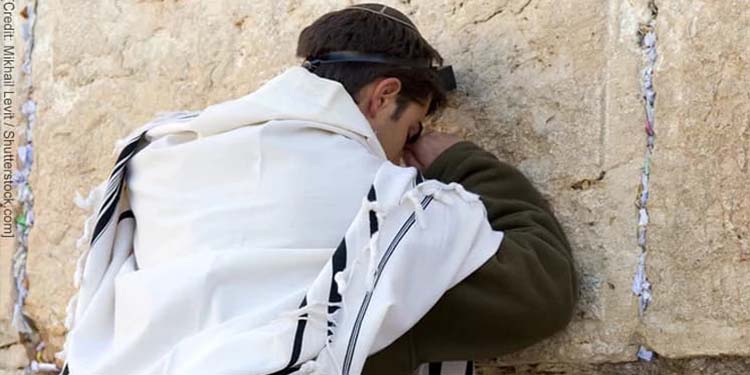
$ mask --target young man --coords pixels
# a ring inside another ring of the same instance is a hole
[[[341,82],[354,99],[374,129],[390,160],[397,164],[403,155],[406,165],[418,168],[427,179],[436,179],[446,183],[456,182],[480,196],[493,229],[505,232],[505,237],[495,256],[444,295],[419,323],[391,345],[374,355],[365,363],[364,375],[409,374],[419,363],[466,359],[492,358],[526,347],[564,328],[571,318],[577,298],[577,283],[570,246],[548,203],[518,170],[468,141],[463,141],[452,135],[434,132],[423,135],[412,144],[406,144],[406,139],[418,132],[424,117],[443,104],[445,93],[431,71],[374,63],[340,62],[319,65],[312,71],[319,76]],[[422,37],[413,23],[399,11],[379,4],[362,4],[324,15],[301,32],[296,55],[311,60],[328,52],[343,51],[383,54],[403,59],[443,61],[441,55]]]
[[[297,53],[306,60],[303,66],[290,68],[252,93],[190,113],[177,113],[146,124],[120,145],[121,152],[108,181],[96,188],[88,204],[100,209],[86,221],[84,238],[92,238],[75,271],[80,290],[70,302],[64,356],[69,374],[327,374],[407,375],[422,363],[495,357],[527,346],[562,329],[570,320],[578,293],[570,246],[548,204],[519,171],[468,141],[437,132],[420,136],[421,121],[443,103],[449,83],[433,65],[443,60],[402,13],[382,5],[362,4],[324,15],[301,32]],[[398,166],[401,159],[424,173]]]

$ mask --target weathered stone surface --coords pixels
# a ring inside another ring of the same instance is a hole
[[[717,355],[722,354],[750,355],[750,176],[748,154],[750,140],[750,2],[666,1],[660,3],[657,28],[660,57],[655,74],[657,95],[656,129],[657,133],[651,198],[652,220],[649,239],[648,273],[654,285],[654,304],[645,314],[647,342],[658,352],[671,356]]]
[[[26,352],[25,348],[20,344],[14,344],[7,347],[0,348],[0,369],[9,370],[20,369],[24,367],[29,363]]]
[[[750,373],[750,358],[746,357],[693,357],[682,359],[658,358],[650,362],[646,361],[621,363],[587,364],[553,363],[547,363],[530,365],[508,366],[501,366],[485,363],[482,370],[478,371],[478,375],[704,375],[708,374],[727,375],[742,375]]]
[[[635,32],[645,15],[645,4],[589,2],[567,3],[534,1],[523,7],[524,2],[510,3],[491,20],[468,28],[460,21],[444,18],[438,40],[448,56],[467,73],[466,96],[459,95],[458,107],[478,128],[468,135],[503,158],[518,165],[542,190],[553,204],[574,246],[581,273],[582,297],[576,320],[567,331],[537,346],[503,359],[508,362],[534,362],[549,358],[585,362],[631,360],[637,348],[631,337],[637,324],[636,305],[629,288],[637,259],[637,248],[631,207],[639,177],[642,114],[637,76],[641,57]],[[493,14],[489,10],[478,14]]]
[[[581,274],[582,295],[575,320],[566,331],[527,350],[502,359],[500,363],[632,361],[641,342],[669,355],[748,353],[748,267],[739,254],[747,254],[749,213],[747,166],[748,130],[748,45],[741,31],[747,23],[747,1],[734,1],[741,17],[722,13],[720,4],[669,0],[659,5],[658,31],[660,56],[657,74],[657,146],[653,170],[648,265],[656,299],[641,322],[630,287],[638,258],[635,202],[645,147],[640,80],[643,57],[636,38],[639,25],[649,19],[648,0],[576,1],[528,0],[442,1],[387,1],[406,12],[455,68],[460,86],[449,107],[431,125],[463,134],[521,168],[551,201],[573,245]],[[113,163],[112,143],[159,111],[197,108],[247,94],[287,66],[299,63],[294,54],[298,32],[322,13],[350,4],[346,1],[308,1],[242,2],[226,0],[197,2],[52,0],[39,3],[33,68],[39,120],[35,135],[36,163],[31,182],[36,194],[37,221],[32,232],[28,269],[32,289],[26,308],[46,337],[45,361],[63,344],[65,304],[70,296],[77,252],[74,243],[82,231],[83,213],[72,203],[76,191],[83,193],[105,178]],[[72,14],[86,14],[85,22]]]
[[[0,374],[20,374],[23,370],[18,370],[29,363],[18,333],[11,323],[14,309],[16,295],[13,274],[14,257],[18,248],[18,233],[15,219],[22,213],[22,208],[18,201],[19,193],[13,184],[7,184],[6,173],[10,174],[21,167],[17,150],[25,136],[23,129],[25,125],[20,112],[20,106],[27,94],[24,77],[20,70],[26,50],[21,33],[22,24],[25,20],[18,15],[25,5],[25,1],[15,1],[11,4],[3,3],[3,11],[10,11],[17,16],[3,19],[3,36],[0,40],[3,52],[3,62],[2,93],[3,116],[0,128],[3,140],[1,147],[3,192],[0,237]],[[16,68],[9,74],[13,77],[7,77],[9,64]],[[7,33],[12,25],[13,36]]]
[[[14,331],[16,330],[11,326],[11,318],[12,314],[11,305],[9,304],[4,306],[0,315],[0,348],[16,342],[19,340],[18,334]],[[10,292],[7,296],[9,301],[11,296],[11,295]]]

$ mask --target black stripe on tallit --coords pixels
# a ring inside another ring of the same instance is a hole
[[[474,373],[474,365],[473,361],[467,361],[466,365],[465,374],[466,375],[473,375]]]
[[[419,171],[417,171],[416,176],[416,184],[418,185],[425,181],[422,175]]]
[[[309,315],[306,313],[301,315],[301,318],[298,320],[292,347],[292,352],[290,360],[286,367],[283,369],[273,373],[270,375],[282,375],[289,374],[296,371],[294,367],[300,356],[304,336],[304,332],[307,324],[307,319],[300,319],[305,318]],[[301,308],[307,305],[306,295],[302,301],[299,307]]]
[[[101,210],[96,223],[90,244],[92,248],[113,216],[120,198],[120,194],[122,190],[122,179],[117,183],[117,187],[111,192],[104,205],[102,205]]]
[[[114,184],[115,188],[109,191],[102,204],[100,210],[96,224],[94,228],[90,245],[91,247],[96,242],[111,219],[116,209],[121,193],[128,161],[135,154],[135,150],[139,142],[144,137],[145,131],[143,133],[129,142],[121,152],[115,164],[116,165],[122,161],[122,165],[117,169],[121,168],[124,170],[118,176],[116,170],[111,174],[109,184]]]
[[[301,368],[301,365],[296,365],[298,366],[295,366],[278,371],[271,374],[269,375],[288,375],[293,373],[297,371]]]
[[[352,329],[344,360],[342,371],[342,375],[349,375],[349,371],[351,367],[351,363],[356,346],[361,326],[366,312],[369,306],[374,290],[377,285],[383,270],[391,256],[400,242],[414,224],[416,220],[414,212],[407,219],[391,242],[376,268],[374,284],[371,290],[367,292],[360,307]],[[423,198],[421,204],[423,209],[427,207],[433,199],[432,194]]]
[[[99,208],[97,219],[97,223],[102,214],[105,209],[109,207],[116,195],[116,191],[120,186],[121,177],[123,176],[124,172],[122,173],[118,173],[116,172],[111,175],[108,181],[103,202]],[[121,167],[127,163],[122,163],[124,164],[120,164]],[[118,167],[118,171],[121,169]]]
[[[441,375],[442,373],[442,362],[432,362],[428,364],[428,375]]]
[[[369,213],[370,235],[371,236],[378,231],[379,225],[376,213],[372,210],[370,210]],[[369,191],[367,197],[368,201],[373,202],[376,200],[376,193],[375,189],[373,185]]]
[[[118,222],[123,220],[127,218],[134,218],[134,214],[132,210],[126,210],[121,213],[118,219]]]
[[[346,255],[347,249],[346,240],[344,237],[332,256],[332,269],[331,284],[329,294],[329,300],[328,313],[331,314],[337,310],[340,306],[333,306],[329,303],[339,303],[342,301],[342,297],[339,292],[337,283],[335,281],[335,277],[336,273],[343,271],[346,266],[347,254]],[[329,321],[329,327],[332,325]],[[330,329],[329,334],[330,336]]]

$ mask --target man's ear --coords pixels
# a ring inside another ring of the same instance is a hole
[[[374,87],[370,99],[368,110],[373,116],[384,108],[388,106],[390,102],[395,102],[396,99],[401,90],[401,82],[398,78],[392,77],[388,77],[377,82]]]

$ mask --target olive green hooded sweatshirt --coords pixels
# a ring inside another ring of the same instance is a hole
[[[488,219],[493,229],[504,232],[504,238],[496,254],[472,274],[444,294],[435,306],[409,331],[389,346],[368,358],[363,375],[409,375],[420,363],[459,360],[489,359],[527,347],[565,328],[571,319],[578,296],[576,275],[571,247],[549,204],[520,171],[469,141],[462,141],[452,146],[442,153],[424,173],[426,179],[436,179],[445,183],[458,182],[470,191],[479,195],[486,208]]]

